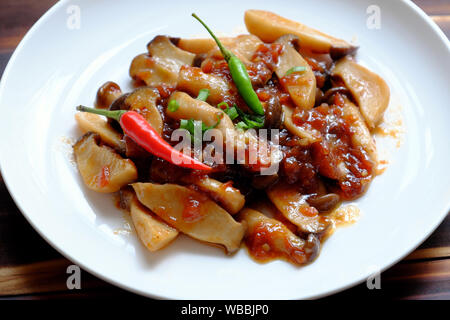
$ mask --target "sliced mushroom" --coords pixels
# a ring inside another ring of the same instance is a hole
[[[283,87],[290,95],[295,104],[302,109],[309,109],[314,108],[316,92],[316,78],[311,68],[296,49],[299,40],[297,36],[291,35],[284,35],[276,41],[284,46],[284,49],[282,53],[279,57],[279,61],[275,69],[275,72],[279,79]],[[286,75],[287,72],[294,67],[303,67],[307,69],[302,72],[296,72]]]
[[[306,200],[307,196],[301,194],[297,185],[290,185],[284,182],[276,184],[267,190],[268,197],[281,213],[292,223],[298,227],[300,232],[305,233],[313,233],[321,237],[326,233],[330,225],[330,221],[326,218],[320,215],[316,209],[310,206]]]
[[[190,183],[195,185],[202,191],[209,195],[213,199],[217,202],[221,204],[225,210],[227,210],[231,214],[235,214],[240,211],[243,207],[245,203],[245,198],[238,189],[232,187],[231,183],[223,183],[207,176],[184,176],[181,180],[185,183]]]
[[[320,212],[328,212],[337,207],[340,202],[340,196],[334,193],[329,193],[327,194],[321,195],[317,194],[307,198],[306,201]]]
[[[245,239],[246,246],[253,257],[258,260],[264,261],[273,258],[283,258],[297,265],[303,265],[313,260],[318,255],[320,247],[320,240],[311,233],[306,241],[300,238],[293,233],[281,222],[267,217],[263,214],[255,210],[245,208],[240,215],[240,220],[246,222],[247,228]]]
[[[130,203],[130,214],[134,228],[141,242],[149,251],[153,252],[162,249],[171,243],[178,235],[178,231],[164,222],[153,216],[151,211],[140,203],[135,196],[134,196]]]
[[[124,186],[136,180],[137,178],[137,170],[133,162],[128,159],[124,159],[107,146],[99,146],[100,136],[91,132],[89,132],[82,137],[74,146],[74,152],[77,165],[84,182],[89,189],[103,193],[110,193],[118,191]]]
[[[260,10],[247,10],[245,13],[245,22],[247,29],[250,33],[255,35],[265,42],[273,42],[278,38],[287,34],[293,34],[299,37],[303,47],[307,48],[316,53],[330,53],[334,59],[356,51],[358,47],[351,44],[341,39],[336,38],[297,22],[285,18],[271,12]]]
[[[148,53],[137,56],[132,62],[130,69],[130,75],[133,79],[143,81],[149,86],[158,86],[162,83],[170,85],[176,85],[180,68],[184,65],[192,65],[195,58],[195,54],[182,50],[173,44],[167,36],[157,36],[147,45]]]
[[[83,134],[85,134],[88,132],[93,132],[99,135],[104,143],[112,147],[118,151],[122,153],[125,149],[125,145],[122,139],[122,134],[118,133],[108,122],[105,118],[99,115],[94,114],[85,112],[80,112],[75,114],[75,119],[79,127]]]
[[[139,82],[142,82],[149,86],[156,86],[162,83],[176,83],[176,77],[172,73],[165,69],[161,65],[156,63],[154,59],[147,54],[140,54],[133,59],[129,70],[129,74],[132,79]]]
[[[157,107],[157,105],[160,99],[160,95],[157,89],[149,87],[142,87],[136,89],[132,92],[119,98],[111,105],[110,110],[124,110],[135,111],[141,114],[154,129],[161,135],[163,128],[163,123],[161,115]]]
[[[256,36],[252,35],[240,35],[234,38],[227,38],[223,43],[224,46],[231,51],[242,61],[246,63],[249,63],[257,49],[259,45],[264,43]],[[209,55],[214,56],[220,57],[222,54],[216,44],[213,48],[209,53]],[[213,38],[210,40],[214,42]]]
[[[228,99],[232,88],[228,82],[219,76],[204,73],[200,68],[185,66],[181,68],[179,75],[177,89],[187,92],[193,96],[197,96],[200,90],[205,89],[209,89],[209,95],[207,101],[212,104],[218,104]]]
[[[134,91],[126,98],[124,102],[125,106],[129,106],[128,110],[137,112],[141,114],[147,121],[160,135],[162,134],[163,124],[162,120],[161,115],[157,108],[157,101],[161,98],[157,89],[151,88],[139,88]]]
[[[265,115],[265,120],[264,127],[267,128],[274,128],[278,129],[280,127],[282,118],[282,107],[279,98],[276,96],[271,96],[269,100],[268,101],[264,103]]]
[[[192,65],[195,55],[179,48],[174,45],[167,36],[156,36],[147,46],[148,51],[150,56],[158,60],[160,59],[165,61],[163,63],[167,65],[170,69],[177,70],[177,72],[182,65]]]
[[[97,92],[95,106],[98,108],[108,108],[113,102],[115,100],[123,94],[119,85],[111,81],[107,81],[109,82],[104,83],[98,90]]]
[[[223,45],[230,50],[242,60],[249,61],[257,49],[258,45],[264,43],[259,38],[253,35],[244,34],[233,37],[219,38]],[[197,54],[209,53],[214,56],[213,49],[216,53],[219,49],[213,38],[188,39],[172,38],[171,41],[181,49]]]
[[[182,186],[171,184],[167,184],[161,185],[149,183],[136,183],[132,185],[140,202],[166,222],[186,234],[196,239],[225,246],[228,253],[232,253],[238,250],[245,232],[245,226],[237,222],[223,209],[207,197],[196,191]]]
[[[227,129],[234,131],[234,126],[231,120],[221,109],[213,107],[209,104],[203,101],[195,99],[185,93],[180,91],[176,91],[170,96],[170,101],[174,100],[178,102],[179,107],[176,111],[167,110],[167,115],[172,118],[177,120],[186,119],[192,119],[202,121],[207,126],[211,126],[217,123],[218,119],[222,119],[216,128],[224,132],[225,133]]]
[[[213,49],[217,46],[213,38],[171,38],[172,43],[181,49],[192,53],[197,54],[207,53]],[[232,40],[232,38],[225,38],[219,37],[220,41],[225,45],[230,43]]]
[[[344,82],[346,86],[351,92],[359,107],[362,115],[370,129],[374,128],[379,124],[383,117],[385,111],[389,105],[390,93],[389,87],[381,77],[350,59],[345,58],[340,60],[339,60],[332,71],[332,75],[336,77],[340,77]]]
[[[319,131],[313,129],[309,130],[301,126],[298,126],[293,122],[292,117],[293,112],[292,108],[284,105],[282,106],[283,114],[283,123],[287,130],[292,134],[298,136],[301,140],[301,144],[305,146],[310,145],[321,140],[321,136]]]
[[[311,113],[316,112],[311,117],[313,120],[316,116],[321,115],[324,122],[321,128],[322,140],[318,143],[313,144],[311,149],[315,166],[318,168],[319,173],[323,176],[336,181],[336,185],[339,195],[345,199],[354,199],[364,193],[371,181],[376,168],[377,158],[375,143],[357,107],[347,99],[345,97],[342,102],[342,106],[321,106],[310,111]]]

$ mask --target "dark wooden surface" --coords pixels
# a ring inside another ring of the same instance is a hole
[[[66,267],[71,263],[49,246],[29,225],[17,208],[0,177],[0,297],[14,299],[49,299],[53,298],[78,299],[97,297],[110,298],[114,297],[129,298],[137,296],[108,284],[82,271],[82,289],[69,291],[66,286]],[[429,239],[408,257],[381,275],[381,290],[368,290],[364,284],[332,296],[326,299],[369,298],[419,299],[450,299],[450,217],[448,217]],[[0,73],[1,75],[13,51],[32,24],[49,8],[54,4],[55,0],[1,0],[0,5]],[[438,24],[448,37],[450,37],[450,0],[416,0],[415,2]]]

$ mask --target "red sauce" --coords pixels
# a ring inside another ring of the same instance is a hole
[[[254,62],[263,62],[269,69],[273,70],[278,63],[279,59],[279,56],[282,54],[283,50],[283,45],[274,43],[272,44],[260,44],[257,49],[252,58],[253,63]]]
[[[166,99],[170,97],[170,96],[175,90],[175,88],[167,85],[162,84],[162,85],[157,86],[156,88],[159,92],[160,96],[162,99]]]
[[[310,110],[300,110],[299,108],[293,116],[293,120],[296,125],[309,129],[314,129],[320,132],[323,140],[313,144],[311,148],[313,163],[321,174],[326,177],[337,180],[340,194],[344,199],[353,199],[362,194],[372,178],[373,164],[370,160],[367,154],[362,148],[353,146],[352,139],[354,134],[352,126],[355,120],[344,115],[340,106],[328,106],[324,105]]]
[[[280,223],[273,223],[262,221],[254,227],[251,233],[245,238],[246,245],[251,255],[257,260],[262,261],[266,261],[278,258],[283,258],[296,264],[300,265],[304,264],[308,261],[308,257],[303,248],[291,242],[289,237],[287,228]]]
[[[184,209],[182,213],[182,218],[184,222],[191,223],[196,222],[202,219],[204,215],[205,214],[201,211],[202,203],[206,201],[208,198],[207,196],[199,193],[195,193],[197,194],[191,194],[188,198],[184,205]]]

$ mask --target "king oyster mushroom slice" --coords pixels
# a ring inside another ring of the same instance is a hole
[[[142,81],[149,86],[158,86],[162,83],[173,86],[176,85],[180,68],[184,65],[192,65],[195,58],[195,54],[182,50],[174,45],[167,36],[156,36],[147,46],[148,54],[141,54],[134,58],[130,67],[130,75],[133,79]]]
[[[316,53],[329,53],[335,59],[354,52],[359,48],[344,40],[336,38],[297,22],[288,19],[271,12],[260,10],[246,10],[244,19],[247,29],[250,33],[255,35],[265,42],[273,42],[280,37],[287,34],[293,34],[299,37],[303,47],[307,48]]]
[[[225,209],[231,214],[235,214],[239,212],[243,207],[245,203],[245,198],[239,190],[226,183],[223,183],[207,176],[185,176],[181,178],[183,182],[193,184],[199,188],[202,191],[206,193],[213,199],[219,203]]]
[[[86,186],[92,190],[103,193],[110,193],[118,191],[123,187],[130,183],[135,181],[138,177],[137,170],[133,162],[129,159],[124,159],[112,149],[103,145],[99,145],[100,141],[100,136],[91,132],[87,132],[74,146],[74,154],[78,169]]]
[[[344,82],[346,86],[351,92],[359,107],[362,115],[370,129],[374,128],[379,124],[383,117],[385,111],[389,105],[390,95],[390,90],[387,84],[381,77],[364,67],[360,65],[353,60],[346,57],[338,61],[332,71],[332,76],[341,78]]]
[[[310,206],[308,202],[306,201],[307,197],[299,192],[299,188],[295,184],[291,185],[284,182],[277,183],[267,190],[267,195],[272,202],[283,215],[286,218],[292,223],[298,227],[300,232],[305,233],[312,233],[317,235],[320,237],[324,235],[330,226],[330,221],[325,217],[320,215],[316,209]]]
[[[147,121],[161,136],[163,128],[163,123],[161,115],[157,107],[160,97],[160,95],[157,89],[149,87],[142,87],[136,89],[130,93],[124,95],[118,99],[111,105],[110,110],[120,110],[135,111],[141,114]]]
[[[223,45],[242,60],[249,61],[253,56],[258,47],[262,42],[257,36],[253,35],[243,34],[235,37],[219,38]],[[214,55],[213,50],[218,51],[219,49],[214,39],[210,38],[187,39],[183,38],[171,38],[171,41],[181,49],[197,54],[204,54],[209,53]]]
[[[303,58],[297,50],[299,43],[298,37],[294,35],[285,35],[276,40],[276,43],[282,44],[285,48],[279,57],[278,63],[275,69],[276,74],[280,80],[282,85],[286,91],[288,91],[292,99],[297,106],[303,109],[309,109],[314,108],[316,92],[316,78],[310,66]],[[296,67],[303,67],[307,69],[305,71],[292,74],[286,77],[286,73],[291,69]],[[282,81],[284,77],[286,81]]]
[[[183,186],[171,184],[136,183],[132,185],[140,202],[166,222],[182,232],[196,239],[203,241],[221,245],[225,247],[228,253],[232,253],[238,250],[245,232],[245,226],[235,221],[230,214],[207,197],[199,192]]]
[[[149,251],[153,252],[162,249],[171,243],[178,235],[178,231],[164,222],[153,216],[153,213],[147,208],[140,203],[134,194],[130,204],[130,214],[133,225],[141,242]]]

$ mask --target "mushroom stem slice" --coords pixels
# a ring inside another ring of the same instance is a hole
[[[149,251],[153,252],[162,249],[168,245],[177,237],[179,232],[162,221],[152,216],[152,212],[141,204],[134,195],[130,203],[130,215],[137,234],[141,242]]]
[[[344,57],[343,59],[339,60],[332,71],[332,76],[341,78],[344,82],[346,86],[351,92],[359,107],[362,115],[370,129],[374,128],[379,124],[383,117],[385,111],[389,105],[390,95],[390,89],[384,80],[379,76],[352,60]]]
[[[124,159],[107,146],[99,145],[100,139],[99,135],[89,132],[82,137],[74,146],[74,152],[77,165],[80,173],[86,186],[92,190],[103,193],[110,193],[118,191],[124,186],[136,180],[137,178],[137,170],[133,162],[128,159]]]
[[[275,72],[284,88],[290,95],[295,104],[302,109],[309,109],[314,108],[316,92],[316,78],[310,66],[297,50],[299,40],[297,36],[293,35],[284,35],[277,40],[276,42],[283,45],[284,49],[282,53],[279,57],[279,61],[275,70]],[[302,72],[287,74],[289,70],[296,67],[303,67],[307,69]]]
[[[300,193],[300,188],[295,185],[290,185],[283,182],[276,184],[267,190],[267,195],[272,202],[283,215],[287,219],[292,223],[297,226],[300,232],[305,233],[313,233],[321,237],[326,233],[330,225],[330,221],[319,214],[318,210],[310,206],[306,200],[308,197]]]
[[[247,228],[245,242],[250,253],[255,259],[263,261],[273,258],[283,258],[297,265],[303,265],[312,261],[318,254],[320,247],[320,242],[318,238],[312,234],[308,236],[308,240],[303,240],[290,231],[284,224],[277,220],[268,217],[256,210],[245,208],[240,214],[240,220],[246,222]]]

